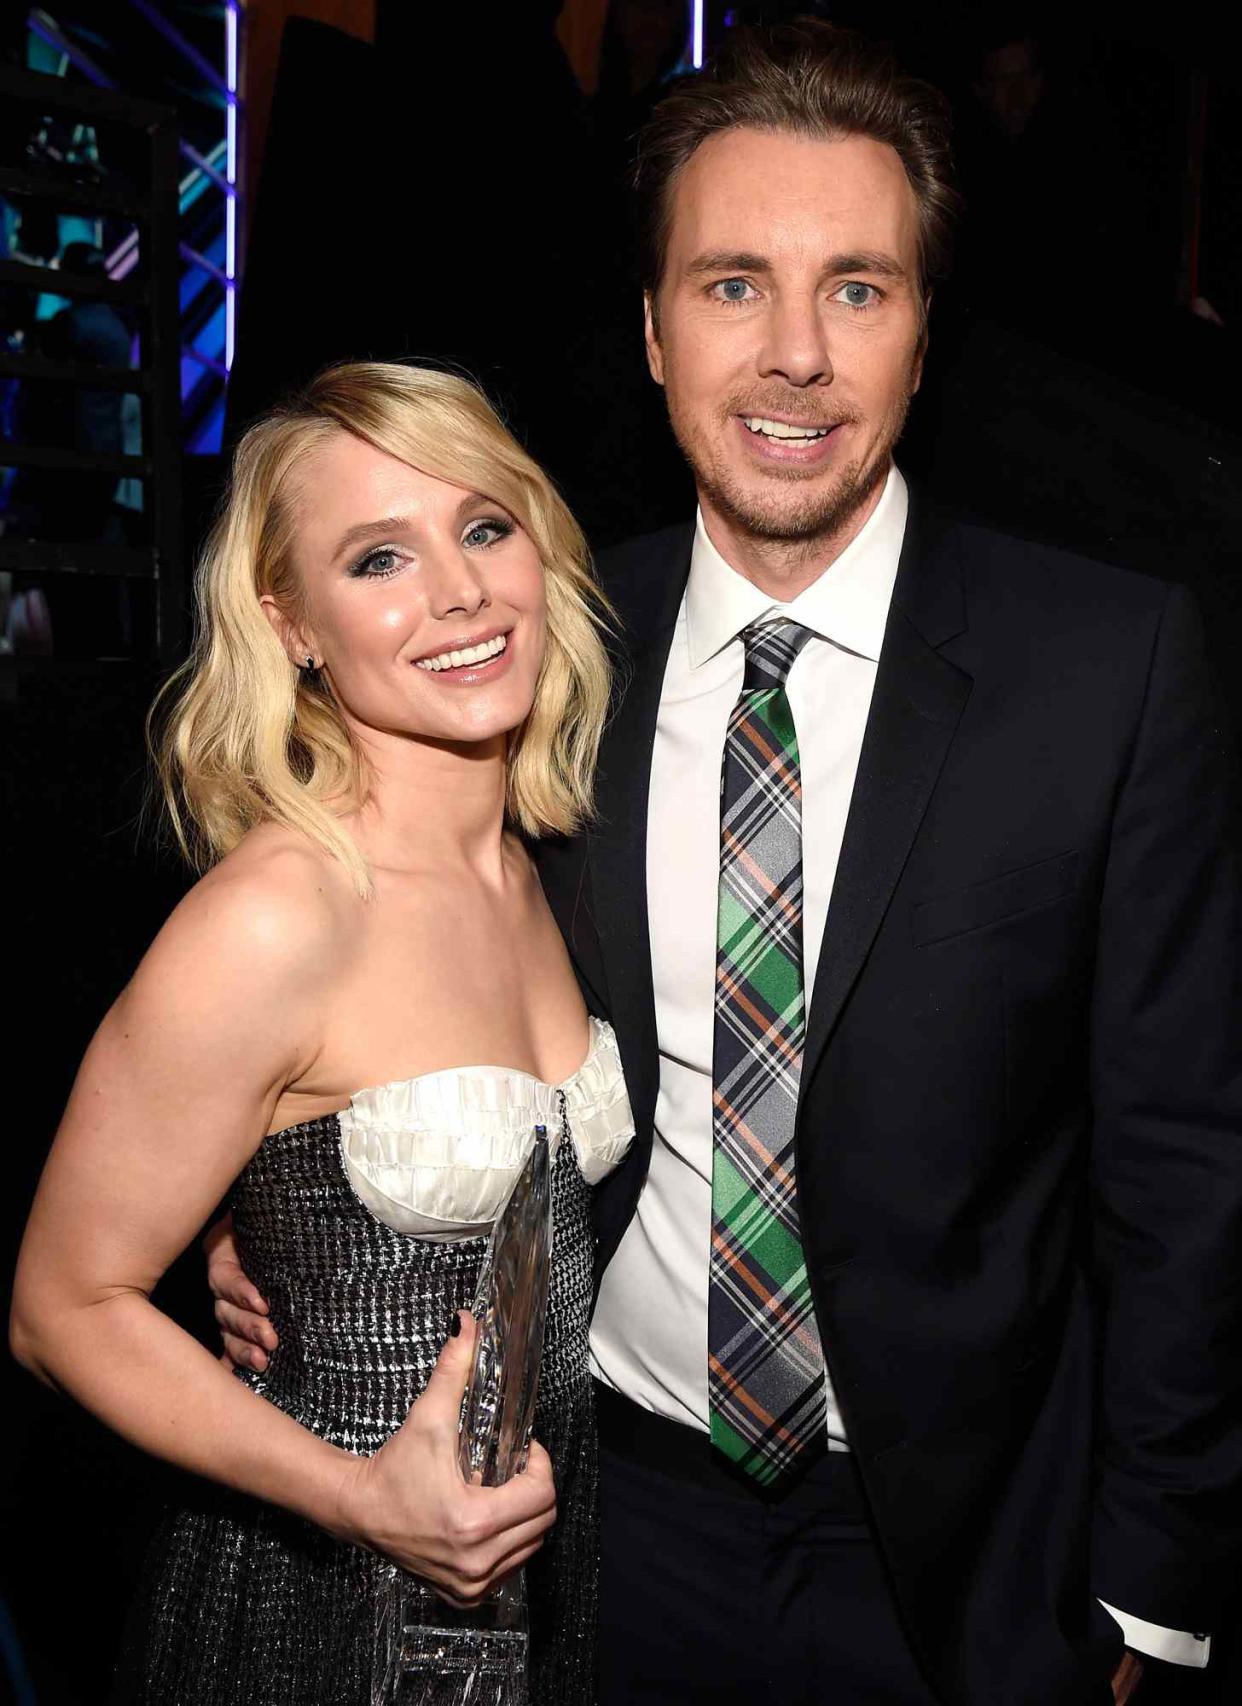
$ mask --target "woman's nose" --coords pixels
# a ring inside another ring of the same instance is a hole
[[[431,613],[438,618],[460,615],[470,616],[487,606],[490,601],[484,579],[471,559],[461,550],[436,556],[431,562],[424,564],[423,581]]]

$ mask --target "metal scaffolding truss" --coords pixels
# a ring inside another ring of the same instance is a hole
[[[28,205],[122,215],[140,232],[144,264],[122,280],[96,272],[58,271],[52,275],[58,296],[100,302],[132,312],[140,322],[139,358],[133,367],[109,367],[79,360],[55,360],[14,349],[0,350],[0,374],[26,385],[53,384],[96,393],[116,391],[139,398],[142,425],[140,453],[111,455],[12,438],[0,443],[0,464],[66,475],[65,505],[71,504],[72,475],[109,475],[141,482],[147,533],[146,544],[0,537],[0,570],[48,575],[100,575],[154,581],[156,599],[155,648],[160,663],[173,664],[184,651],[185,621],[181,527],[181,439],[178,168],[179,148],[175,114],[169,109],[108,90],[0,66],[0,100],[8,110],[51,113],[73,125],[113,125],[130,133],[142,171],[117,178],[96,168],[53,172],[34,166],[5,164],[0,170],[0,193]],[[0,260],[0,285],[43,292],[48,288],[48,269],[19,260]]]

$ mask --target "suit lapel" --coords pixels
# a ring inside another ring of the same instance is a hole
[[[658,1057],[648,920],[646,841],[651,759],[666,662],[689,569],[692,529],[677,529],[659,537],[629,586],[610,586],[625,625],[625,649],[618,705],[602,744],[596,787],[598,817],[589,837],[588,863],[596,924],[608,982],[612,1022],[617,1034],[639,1132],[651,1129],[658,1084]]]
[[[913,501],[823,940],[808,1023],[803,1079],[805,1085],[838,1020],[893,895],[971,689],[971,679],[938,650],[966,626],[960,566],[949,533],[921,520]],[[625,649],[617,708],[604,738],[597,775],[597,821],[588,838],[588,864],[594,916],[608,983],[612,1021],[617,1032],[639,1130],[650,1129],[658,1086],[658,1060],[648,918],[646,843],[651,759],[666,662],[689,569],[692,528],[661,534],[625,583],[608,585],[623,618]]]
[[[938,531],[920,524],[912,506],[827,918],[808,1020],[802,1083],[807,1084],[865,961],[907,859],[971,689],[972,680],[937,649],[966,626],[960,565],[948,539]]]

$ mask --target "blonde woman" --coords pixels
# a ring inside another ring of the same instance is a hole
[[[593,763],[609,693],[603,618],[580,533],[548,481],[464,380],[416,368],[362,363],[333,369],[246,435],[236,454],[230,499],[200,568],[198,646],[164,712],[156,749],[174,825],[205,873],[165,926],[90,1045],[38,1191],[17,1272],[12,1339],[19,1359],[141,1447],[217,1485],[159,1538],[127,1654],[121,1691],[149,1702],[367,1702],[373,1595],[383,1559],[396,1561],[454,1602],[472,1604],[531,1559],[533,1697],[542,1703],[591,1697],[594,1439],[585,1349],[590,1283],[589,1184],[617,1165],[633,1132],[612,1032],[587,1014],[522,839],[574,830],[590,813]],[[540,1120],[557,1130],[553,1288],[537,1433],[528,1470],[500,1490],[465,1485],[455,1464],[456,1424],[474,1330],[467,1314],[487,1233]],[[231,1371],[151,1303],[152,1287],[227,1196],[244,1265],[266,1294],[280,1342],[265,1371]]]

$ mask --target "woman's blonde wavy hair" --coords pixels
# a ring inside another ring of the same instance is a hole
[[[478,492],[508,509],[536,546],[546,574],[547,637],[532,710],[508,741],[507,814],[527,837],[572,833],[591,817],[595,759],[609,703],[611,676],[603,635],[611,627],[612,611],[592,574],[585,537],[549,479],[512,437],[478,387],[455,374],[414,366],[369,362],[337,365],[320,374],[304,391],[251,427],[237,446],[226,502],[202,554],[196,578],[196,639],[189,658],[157,697],[147,726],[150,745],[174,832],[187,859],[201,873],[232,849],[252,826],[271,820],[297,830],[344,865],[364,898],[372,891],[368,865],[340,817],[364,803],[369,790],[364,761],[324,679],[294,668],[259,603],[266,593],[296,617],[301,594],[292,560],[297,467],[334,432],[345,430],[429,475]]]

